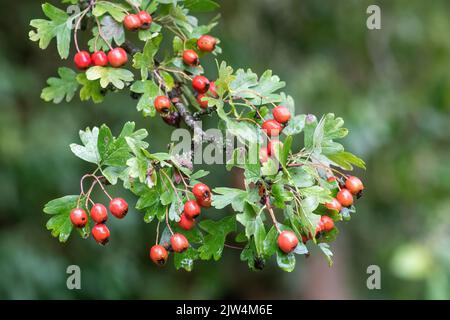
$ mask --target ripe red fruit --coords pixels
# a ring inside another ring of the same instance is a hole
[[[143,10],[136,14],[141,22],[141,28],[147,29],[149,27],[153,20],[151,16],[147,11]]]
[[[273,116],[276,121],[282,124],[283,124],[289,121],[291,117],[291,113],[290,112],[286,107],[282,106],[276,106],[272,111]]]
[[[120,219],[124,218],[126,215],[128,211],[128,205],[126,201],[124,199],[120,198],[115,198],[110,201],[109,208],[110,212],[116,217]]]
[[[299,241],[294,232],[290,231],[283,231],[278,237],[278,245],[281,250],[286,253],[290,253],[290,252],[294,251],[297,246]]]
[[[133,31],[138,29],[141,27],[142,23],[138,15],[134,14],[129,14],[127,15],[126,15],[123,21],[125,28],[131,31]]]
[[[206,109],[208,108],[208,101],[206,99],[202,99],[207,96],[204,94],[198,94],[196,98],[196,99],[199,104],[201,108]]]
[[[193,200],[188,200],[184,205],[184,214],[190,219],[194,219],[200,215],[201,211],[201,209],[197,202]]]
[[[184,251],[189,247],[189,243],[186,237],[183,235],[179,233],[175,233],[170,239],[170,242],[173,250],[176,252],[180,253]]]
[[[337,194],[336,199],[340,202],[342,206],[347,207],[351,206],[353,203],[353,196],[351,192],[347,189],[346,188],[342,188]]]
[[[192,83],[194,90],[201,94],[205,93],[209,90],[210,84],[210,82],[206,77],[202,76],[197,76],[193,78]]]
[[[202,183],[197,183],[193,188],[193,193],[196,199],[198,204],[203,207],[210,207],[211,205],[211,192],[210,188],[206,185]]]
[[[212,200],[211,197],[207,197],[209,198],[197,199],[197,203],[202,207],[207,208],[211,207]]]
[[[275,155],[277,151],[278,150],[282,150],[283,146],[283,144],[281,141],[277,140],[270,140],[268,144],[268,152],[269,156]]]
[[[108,58],[105,52],[101,51],[95,51],[91,56],[91,60],[93,65],[98,66],[106,66],[108,63]]]
[[[325,206],[330,210],[334,210],[340,212],[342,208],[342,206],[340,202],[335,198],[333,198],[333,200],[331,202],[327,203],[325,203]]]
[[[197,44],[199,50],[206,52],[210,52],[214,51],[217,42],[216,38],[213,37],[209,35],[203,35],[198,39]]]
[[[320,222],[322,226],[322,231],[331,231],[334,227],[334,222],[331,217],[326,216],[322,216]]]
[[[127,62],[128,58],[126,51],[123,48],[119,47],[115,48],[108,52],[108,61],[111,66],[115,67],[119,67],[123,65]]]
[[[262,125],[262,130],[270,137],[274,136],[278,136],[282,130],[283,129],[280,123],[275,120],[266,120]]]
[[[77,52],[74,57],[74,62],[77,68],[81,70],[87,69],[91,64],[91,58],[90,54],[86,51],[79,51],[81,52]]]
[[[337,181],[337,178],[335,176],[331,176],[327,178],[328,183],[329,182],[333,182]]]
[[[108,215],[106,207],[102,204],[98,203],[91,208],[90,214],[92,219],[97,223],[104,223],[106,220],[107,222]]]
[[[70,215],[70,219],[73,225],[77,228],[82,228],[86,225],[88,221],[88,217],[85,211],[86,210],[84,210],[80,208],[75,208],[71,210]]]
[[[264,147],[261,147],[259,151],[259,159],[261,163],[264,163],[268,161],[269,155],[268,148]]]
[[[192,219],[188,217],[187,216],[185,213],[183,213],[180,218],[180,220],[178,223],[181,228],[185,230],[191,230],[195,225],[195,220]]]
[[[169,109],[170,109],[171,103],[169,98],[165,96],[157,96],[154,101],[154,105],[157,112],[160,113],[168,113]]]
[[[360,179],[354,176],[349,176],[346,181],[345,183],[345,187],[353,194],[355,195],[361,192],[364,188],[364,186]]]
[[[151,247],[150,252],[150,259],[157,265],[161,266],[165,264],[168,258],[168,253],[166,249],[163,246],[159,245],[155,245]]]
[[[193,50],[185,50],[183,53],[183,60],[185,64],[191,66],[195,66],[199,65],[199,58],[197,53]]]
[[[104,245],[109,241],[110,232],[106,225],[104,224],[96,224],[92,229],[92,235],[97,243]]]

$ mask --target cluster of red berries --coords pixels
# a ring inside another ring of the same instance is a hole
[[[148,29],[153,21],[152,17],[151,16],[147,11],[143,10],[135,14],[130,14],[126,15],[123,21],[124,26],[127,30],[134,31],[138,30],[139,29]]]
[[[122,47],[118,47],[110,50],[107,54],[103,51],[96,51],[91,54],[86,51],[80,51],[75,54],[74,58],[74,62],[77,68],[81,70],[85,70],[91,66],[101,66],[103,67],[109,65],[116,68],[120,67],[128,61],[128,57],[126,52]]]
[[[360,179],[354,176],[348,176],[343,185],[340,185],[340,189],[337,194],[335,198],[329,203],[325,204],[328,209],[333,210],[340,212],[343,207],[349,207],[353,204],[354,200],[353,196],[359,197],[364,189],[364,185]],[[337,180],[335,176],[328,178],[328,182],[333,182]]]
[[[206,185],[202,183],[199,183],[194,186],[192,191],[196,200],[188,200],[184,205],[184,210],[178,223],[181,228],[185,230],[189,230],[193,228],[195,224],[195,219],[201,214],[201,207],[208,208],[211,206],[212,196],[210,188]],[[150,250],[150,258],[156,265],[164,265],[168,258],[168,249],[161,245],[154,245]],[[179,233],[174,233],[170,239],[170,248],[175,252],[180,253],[184,251],[189,247],[189,243],[186,237]]]
[[[202,35],[197,41],[197,47],[199,51],[204,52],[211,52],[215,49],[217,42],[216,38],[213,37],[209,35]],[[191,49],[186,49],[188,50],[184,50],[182,58],[184,63],[189,66],[198,66],[200,63],[199,56],[197,52]]]
[[[283,128],[291,118],[291,114],[287,107],[281,106],[276,106],[272,111],[273,119],[266,120],[262,125],[262,130],[271,138],[267,146],[260,149],[259,156],[261,163],[265,163],[271,156],[275,155],[276,150],[283,147],[282,142],[272,137],[278,137],[283,129]]]
[[[106,207],[102,203],[97,203],[92,206],[90,211],[90,215],[92,219],[96,224],[92,229],[92,235],[97,243],[104,245],[109,241],[110,232],[105,223],[108,219],[108,215]],[[110,201],[109,205],[109,209],[112,215],[119,219],[123,219],[126,215],[128,211],[128,203],[124,199],[120,198],[115,198]],[[85,227],[88,221],[88,217],[85,211],[78,207],[71,210],[70,215],[70,219],[74,227],[79,228]]]
[[[344,185],[340,186],[340,190],[337,194],[336,198],[333,198],[333,201],[324,205],[330,210],[341,211],[342,207],[350,207],[353,203],[353,196],[359,196],[363,190],[364,186],[360,179],[350,175],[346,180]],[[278,237],[278,246],[283,252],[288,253],[294,251],[298,244],[298,239],[294,232],[290,231],[282,231]],[[324,215],[321,218],[315,230],[316,235],[333,230],[335,226],[332,218]],[[305,243],[312,238],[309,236],[302,235],[302,241]],[[337,181],[336,177],[327,178],[329,182]]]

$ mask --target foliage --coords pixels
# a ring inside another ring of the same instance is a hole
[[[191,270],[195,260],[219,260],[230,238],[238,236],[242,245],[241,259],[247,262],[251,269],[258,269],[258,262],[275,257],[279,267],[288,272],[294,270],[296,262],[295,254],[303,255],[309,252],[302,240],[293,252],[287,254],[278,249],[277,236],[282,230],[292,230],[299,239],[308,238],[321,249],[331,264],[332,253],[327,243],[335,240],[337,229],[324,235],[315,232],[322,215],[329,215],[337,222],[349,217],[355,208],[345,209],[341,213],[328,210],[323,206],[335,197],[340,185],[326,180],[337,175],[341,184],[347,175],[340,170],[352,170],[354,166],[365,169],[365,162],[346,150],[337,140],[345,138],[348,133],[342,118],[329,113],[319,119],[312,115],[296,115],[283,130],[283,144],[268,161],[259,161],[259,153],[268,138],[261,126],[271,118],[271,111],[278,104],[285,106],[294,114],[295,109],[294,98],[281,91],[286,85],[270,69],[258,75],[250,69],[234,69],[225,62],[217,62],[216,93],[207,95],[209,110],[218,117],[217,127],[235,136],[242,145],[234,149],[232,158],[227,164],[228,171],[234,167],[244,169],[244,189],[218,187],[213,189],[213,206],[219,210],[231,205],[234,213],[217,220],[201,220],[193,231],[179,231],[189,238],[191,246],[187,251],[175,254],[174,262],[177,269]],[[59,68],[59,78],[50,78],[41,95],[44,100],[59,103],[63,101],[70,102],[78,89],[81,101],[103,102],[105,95],[127,91],[139,97],[135,108],[145,116],[156,117],[154,98],[159,95],[169,96],[173,103],[171,115],[181,116],[185,124],[198,135],[200,129],[192,120],[192,111],[188,108],[200,109],[190,88],[192,77],[204,73],[202,66],[189,66],[183,63],[181,56],[185,49],[196,49],[196,42],[199,37],[211,31],[217,24],[215,19],[203,26],[191,13],[210,11],[217,8],[218,4],[211,0],[181,1],[153,1],[139,0],[112,2],[99,0],[72,2],[80,7],[79,12],[71,16],[49,4],[43,4],[43,12],[50,20],[35,19],[31,21],[30,39],[44,50],[55,37],[61,59],[67,58],[72,37],[71,24],[75,24],[74,40],[77,41],[77,26],[87,19],[97,23],[87,44],[90,49],[107,50],[116,45],[122,45],[132,57],[132,64],[118,68],[94,66],[78,73],[66,67]],[[80,131],[81,144],[70,144],[71,151],[79,158],[94,165],[94,171],[81,179],[80,196],[68,196],[51,201],[44,208],[45,213],[54,215],[46,225],[61,242],[66,242],[72,230],[69,217],[70,209],[81,204],[88,210],[92,187],[97,183],[109,185],[120,184],[136,196],[136,209],[142,212],[144,222],[166,223],[166,228],[158,242],[168,244],[167,238],[176,228],[186,200],[194,199],[191,189],[207,172],[193,170],[190,154],[178,154],[171,149],[167,152],[151,153],[145,138],[149,135],[145,129],[136,130],[134,122],[126,122],[119,135],[115,136],[106,124]],[[149,29],[139,30],[137,34],[138,44],[134,44],[121,25],[124,17],[136,8],[144,9],[153,14],[154,21]],[[95,178],[89,192],[84,192],[83,184],[86,177]],[[163,54],[161,47],[165,40],[172,44],[171,53]],[[81,232],[83,238],[88,235],[92,220]],[[303,148],[295,149],[294,142],[303,141]],[[217,45],[212,53],[219,56],[221,48]],[[201,131],[200,135],[205,142],[209,141],[207,135]],[[168,33],[173,33],[173,38],[167,41]],[[205,54],[199,52],[201,60]]]

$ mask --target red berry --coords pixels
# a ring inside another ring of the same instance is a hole
[[[282,130],[283,129],[280,123],[275,120],[266,120],[262,125],[262,130],[270,137],[274,136],[278,136]]]
[[[126,215],[128,211],[128,205],[126,201],[124,199],[120,198],[115,198],[110,201],[109,208],[110,212],[116,217],[120,219],[124,218]]]
[[[345,183],[345,187],[353,194],[355,195],[361,192],[364,188],[364,186],[360,179],[354,176],[349,176],[346,181]]]
[[[346,188],[342,188],[337,194],[336,199],[340,202],[342,206],[347,207],[351,206],[353,203],[353,196],[351,192],[347,189]]]
[[[213,97],[217,98],[218,96],[216,89],[215,81],[211,81],[210,84],[209,90],[209,94]]]
[[[259,158],[261,163],[264,163],[268,161],[269,155],[268,148],[264,147],[261,147],[259,151]]]
[[[91,208],[90,214],[92,219],[97,223],[104,223],[106,220],[107,222],[108,215],[106,207],[102,204],[98,203]]]
[[[209,198],[197,199],[197,203],[202,207],[207,208],[211,207],[212,200],[211,197],[207,197]]]
[[[195,66],[199,65],[199,58],[197,53],[193,50],[185,50],[183,53],[183,60],[185,64],[191,66]]]
[[[193,78],[192,83],[194,90],[201,94],[205,93],[209,90],[210,84],[210,82],[206,77],[202,76],[197,76]]]
[[[291,113],[290,112],[286,107],[282,106],[276,106],[272,111],[273,116],[276,121],[282,124],[283,124],[289,121],[291,117]]]
[[[157,96],[154,101],[154,106],[158,113],[168,113],[171,105],[170,99],[168,97],[164,96]]]
[[[88,217],[86,213],[83,209],[79,208],[75,208],[71,210],[70,215],[70,219],[73,225],[77,228],[82,228],[86,225],[88,221]]]
[[[299,241],[294,232],[290,231],[283,231],[278,237],[278,245],[281,250],[286,253],[290,253],[290,252],[294,251],[297,246]]]
[[[155,245],[151,247],[150,252],[150,259],[157,265],[161,266],[165,264],[168,258],[168,253],[166,249],[163,246],[159,245]]]
[[[278,149],[278,153],[283,148],[283,144],[281,141],[277,140],[270,140],[268,144],[268,152],[269,156],[277,155],[276,154],[276,153]]]
[[[188,200],[184,205],[184,214],[190,219],[194,219],[200,215],[201,209],[197,202],[193,200]]]
[[[142,23],[138,15],[134,14],[130,14],[126,15],[123,21],[125,28],[132,31],[139,29],[141,27]]]
[[[77,52],[74,57],[74,62],[77,68],[81,70],[87,69],[91,64],[91,58],[90,54],[86,51],[79,51],[81,52]]]
[[[208,101],[206,99],[202,99],[207,96],[204,94],[198,94],[196,98],[196,99],[199,104],[201,108],[206,109],[208,108]]]
[[[92,231],[91,231],[94,238],[97,243],[104,245],[109,241],[110,232],[106,225],[104,224],[96,224],[92,229]]]
[[[139,19],[140,19],[142,26],[141,24],[141,28],[147,29],[153,21],[153,20],[150,14],[146,11],[142,10],[137,14]]]
[[[325,206],[330,210],[334,210],[338,212],[340,212],[342,208],[342,206],[340,202],[335,198],[333,198],[333,200],[331,202],[327,203],[325,203]]]
[[[197,44],[199,50],[206,52],[210,52],[214,51],[217,41],[215,38],[209,35],[203,35],[198,39]]]
[[[180,220],[178,223],[181,228],[185,230],[191,230],[195,225],[195,220],[192,219],[188,217],[187,216],[185,213],[183,213],[180,218]]]
[[[322,225],[322,231],[331,231],[334,227],[334,222],[330,217],[326,216],[322,216],[320,221]]]
[[[180,253],[184,251],[189,247],[189,243],[185,236],[179,233],[175,233],[170,239],[170,242],[173,250],[176,252]]]
[[[115,48],[108,52],[108,61],[111,66],[115,67],[119,67],[123,65],[127,62],[128,58],[126,51],[123,48],[119,47]]]
[[[335,176],[331,176],[327,178],[328,183],[329,182],[333,182],[337,181],[337,178]]]
[[[92,64],[96,66],[106,66],[108,63],[108,58],[105,52],[101,51],[95,51],[91,56]]]

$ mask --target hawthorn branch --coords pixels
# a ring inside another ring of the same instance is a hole
[[[276,218],[272,207],[270,203],[269,196],[270,195],[266,195],[266,200],[265,202],[267,209],[268,210],[274,225],[278,233],[281,233],[281,231],[278,225],[278,222]]]
[[[200,126],[198,122],[191,112],[189,111],[187,107],[182,101],[183,93],[181,89],[181,82],[177,82],[172,90],[168,92],[168,95],[186,125],[193,131],[194,135],[194,143],[197,144],[201,143],[202,141],[216,143],[222,143],[216,137],[207,135]],[[128,54],[133,55],[142,50],[127,39],[122,47]],[[164,91],[168,91],[166,85],[155,76],[155,80],[160,87],[164,89]],[[155,58],[154,62],[156,67],[161,64]],[[155,71],[157,74],[158,72],[156,69]],[[209,113],[213,112],[212,109]]]

